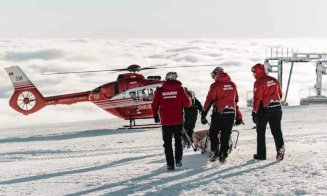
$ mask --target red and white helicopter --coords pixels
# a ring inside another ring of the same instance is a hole
[[[141,70],[148,69],[154,69],[150,67],[142,69],[139,65],[131,65],[124,69],[105,70],[108,71],[128,71],[131,73],[125,73],[118,76],[117,80],[100,86],[90,91],[47,97],[44,97],[31,81],[18,66],[13,66],[5,68],[13,84],[15,90],[8,104],[15,110],[25,115],[27,115],[38,111],[44,107],[49,105],[64,104],[68,105],[80,102],[92,102],[99,107],[112,114],[118,117],[126,120],[130,120],[130,128],[133,122],[135,126],[135,119],[144,119],[153,117],[151,105],[155,90],[161,86],[163,81],[162,81],[160,76],[149,76],[145,79],[143,75],[136,73]],[[78,72],[66,72],[69,73],[80,73]],[[64,73],[55,73],[59,75]]]
[[[129,73],[119,74],[117,80],[100,86],[90,91],[46,97],[45,98],[31,81],[18,66],[13,66],[5,68],[13,84],[15,90],[8,104],[15,110],[25,115],[27,115],[38,111],[44,107],[49,105],[64,104],[68,105],[80,102],[91,102],[108,112],[118,117],[130,121],[129,127],[132,128],[135,124],[135,119],[143,119],[152,118],[153,116],[151,105],[155,90],[162,86],[163,81],[162,81],[160,76],[149,76],[146,78],[141,74],[136,73],[142,70],[149,69],[156,69],[156,67],[148,67],[142,68],[138,65],[133,64],[124,69],[102,70],[97,71],[129,71]],[[82,72],[77,72],[55,73],[53,74],[79,73],[92,72],[98,72],[96,71],[86,71]],[[194,65],[189,66],[179,66],[182,67],[194,67]]]
[[[129,121],[130,123],[129,127],[132,128],[135,124],[135,119],[144,119],[153,118],[152,107],[151,109],[152,100],[154,96],[154,92],[157,88],[161,87],[163,82],[160,76],[148,76],[146,79],[142,74],[136,73],[142,70],[162,68],[179,68],[186,67],[209,66],[214,66],[212,65],[185,65],[176,67],[172,67],[161,65],[146,67],[142,68],[138,65],[134,64],[122,69],[103,70],[70,72],[46,74],[44,75],[79,73],[110,71],[130,71],[127,73],[119,74],[117,80],[100,86],[92,90],[83,92],[48,97],[44,97],[22,70],[19,66],[13,66],[5,68],[13,85],[15,90],[9,101],[9,105],[15,110],[25,115],[27,115],[38,111],[44,107],[50,105],[64,104],[68,105],[80,102],[91,102],[108,112],[118,117]]]

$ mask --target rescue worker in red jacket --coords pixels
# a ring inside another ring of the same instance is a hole
[[[211,125],[209,130],[209,134],[211,143],[211,148],[212,154],[210,160],[213,163],[219,156],[219,160],[221,163],[225,163],[227,157],[229,139],[234,122],[237,109],[238,95],[237,89],[236,85],[232,81],[228,74],[224,72],[223,68],[218,67],[213,70],[211,75],[215,82],[211,84],[210,89],[206,98],[203,110],[201,113],[201,120],[202,124],[208,123],[206,116],[211,106],[213,105],[213,110],[211,118]],[[237,124],[243,123],[242,116],[238,110],[239,116],[238,114]],[[220,136],[221,146],[219,151],[218,147],[218,140],[217,136],[220,130]]]
[[[254,159],[265,160],[266,158],[266,144],[265,140],[266,126],[268,122],[274,139],[277,153],[276,160],[283,160],[285,151],[283,137],[281,127],[282,112],[281,101],[282,94],[281,87],[279,81],[275,78],[268,75],[265,68],[263,64],[255,64],[251,70],[256,80],[254,84],[253,106],[252,117],[254,123],[256,123],[257,139],[257,154],[254,155]]]
[[[183,147],[182,146],[183,120],[183,107],[191,107],[191,101],[184,90],[180,81],[176,80],[177,76],[177,72],[168,72],[166,75],[166,80],[161,87],[156,90],[155,93],[152,105],[152,108],[155,122],[157,123],[161,121],[162,129],[162,137],[163,137],[165,153],[167,165],[167,170],[172,172],[175,168],[175,163],[177,168],[182,166]],[[175,159],[174,157],[172,145],[172,140],[173,136],[175,139]]]

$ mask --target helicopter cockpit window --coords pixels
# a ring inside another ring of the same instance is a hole
[[[103,86],[100,86],[96,88],[92,91],[95,93],[99,93],[103,88]]]

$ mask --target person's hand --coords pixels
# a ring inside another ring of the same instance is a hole
[[[206,118],[207,112],[206,113],[203,109],[201,112],[201,123],[203,124],[207,124],[208,122]]]
[[[154,121],[155,123],[159,123],[160,121],[160,120],[159,116],[154,116]]]
[[[253,111],[252,110],[252,115],[251,113],[253,123],[255,123],[256,124],[258,119],[257,114]]]
[[[235,123],[236,126],[242,124],[244,125],[244,121],[241,119],[237,119],[236,118]]]
[[[203,125],[208,123],[207,119],[205,118],[201,118],[201,122]]]

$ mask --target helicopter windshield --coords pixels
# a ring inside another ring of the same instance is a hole
[[[103,89],[103,85],[102,85],[98,87],[93,90],[94,93],[98,93]]]

